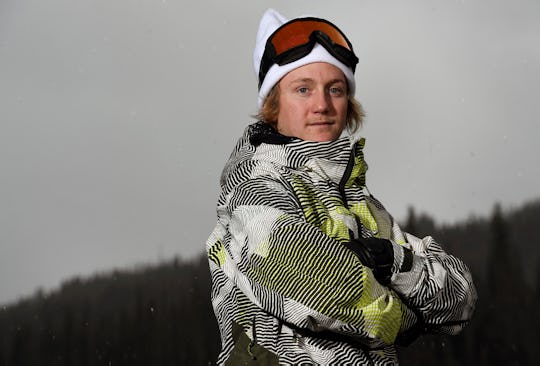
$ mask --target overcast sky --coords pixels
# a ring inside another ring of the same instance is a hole
[[[214,226],[219,174],[235,142],[256,111],[256,81],[252,65],[252,52],[259,18],[267,7],[275,7],[287,17],[309,14],[325,17],[337,23],[351,40],[360,59],[357,69],[357,97],[367,110],[367,121],[362,133],[367,138],[368,186],[398,220],[405,219],[408,205],[434,216],[438,222],[450,223],[489,214],[496,201],[509,209],[539,196],[540,86],[540,2],[533,0],[449,0],[295,1],[51,0],[0,0],[0,305],[31,294],[39,287],[51,290],[69,277],[171,259],[175,254],[187,259],[203,252],[206,239]]]

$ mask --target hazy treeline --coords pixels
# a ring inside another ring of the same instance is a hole
[[[85,280],[75,279],[68,281],[57,291],[49,295],[39,294],[0,311],[0,366],[52,365],[79,366],[102,365],[109,366],[124,365],[206,365],[215,360],[220,342],[216,323],[209,297],[210,281],[206,258],[183,263],[177,260],[157,266],[130,271],[115,272]]]
[[[445,227],[437,227],[428,216],[415,217],[414,211],[410,211],[406,228],[421,235],[432,235],[443,244],[447,251],[463,259],[472,271],[479,296],[476,312],[469,326],[458,337],[424,336],[409,347],[399,350],[404,365],[426,364],[449,365],[540,365],[540,354],[538,347],[540,343],[540,254],[537,231],[540,223],[540,201],[534,201],[520,208],[503,213],[497,204],[490,219],[471,219],[464,223]]]
[[[189,261],[174,260],[160,265],[99,275],[88,279],[73,278],[52,294],[40,292],[31,297],[0,309],[0,366],[39,365],[213,365],[220,347],[217,327],[210,303],[210,281],[206,257]],[[451,253],[463,258],[473,273],[479,294],[477,310],[471,324],[458,336],[423,336],[410,346],[399,348],[401,364],[406,365],[491,365],[495,364],[514,365],[540,364],[538,345],[540,341],[540,286],[539,253],[535,232],[540,222],[540,200],[503,213],[498,205],[490,218],[471,218],[465,222],[449,226],[439,226],[428,215],[418,215],[411,209],[404,227],[418,236],[432,235]]]

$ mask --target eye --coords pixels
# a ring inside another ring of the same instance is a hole
[[[345,94],[345,92],[344,88],[337,86],[333,86],[329,88],[329,90],[330,94],[334,96],[341,96]]]
[[[298,87],[297,90],[298,93],[301,94],[307,94],[309,90],[308,87]]]

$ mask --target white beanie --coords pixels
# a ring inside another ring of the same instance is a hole
[[[296,61],[281,66],[277,64],[273,64],[268,71],[259,89],[258,98],[258,107],[261,108],[267,95],[270,91],[281,79],[284,75],[297,68],[311,63],[320,62],[325,62],[333,65],[339,68],[344,74],[348,82],[349,94],[354,96],[355,90],[355,80],[353,70],[338,60],[327,51],[324,47],[317,43],[308,55]],[[260,65],[268,38],[282,25],[289,21],[274,9],[268,9],[262,16],[257,34],[253,58],[255,73],[258,78]]]

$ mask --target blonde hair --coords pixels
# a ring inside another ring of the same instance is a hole
[[[260,120],[271,125],[275,128],[277,125],[277,120],[279,112],[279,84],[276,84],[271,90],[267,96],[259,112],[255,117]],[[354,133],[362,126],[365,113],[361,104],[352,96],[348,94],[348,100],[346,122],[346,126],[349,133]]]

